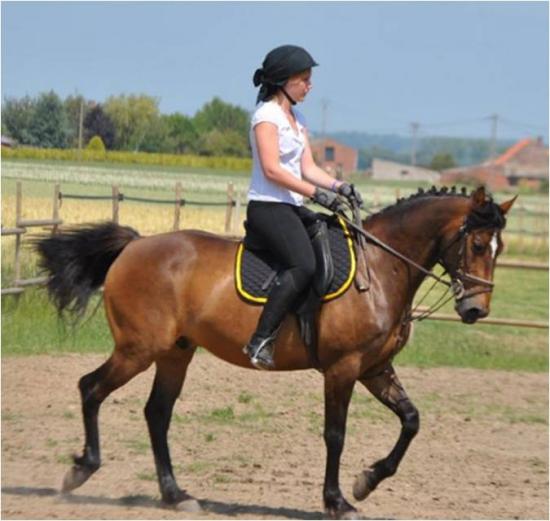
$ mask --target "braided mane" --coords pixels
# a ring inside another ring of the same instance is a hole
[[[463,186],[458,193],[455,185],[450,188],[443,186],[439,190],[433,185],[429,190],[425,190],[422,188],[418,188],[418,191],[407,197],[398,198],[395,203],[384,208],[379,213],[383,213],[411,200],[416,200],[420,198],[431,197],[457,196],[468,197],[467,189]]]
[[[473,210],[468,216],[466,222],[468,228],[472,229],[492,226],[502,228],[506,225],[506,220],[499,205],[494,202],[492,196],[488,194],[483,205]],[[468,194],[466,187],[461,187],[459,192],[455,186],[450,187],[442,186],[439,190],[433,185],[428,191],[418,187],[418,191],[407,197],[398,198],[395,203],[384,208],[372,216],[383,214],[400,206],[412,201],[429,197],[458,197],[469,198],[471,194]]]

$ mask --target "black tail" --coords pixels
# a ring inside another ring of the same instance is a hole
[[[49,296],[56,306],[60,314],[66,310],[78,316],[83,315],[90,297],[103,283],[110,267],[121,252],[131,241],[140,237],[138,232],[129,227],[124,227],[111,222],[96,224],[91,224],[65,230],[59,234],[33,240],[33,246],[40,256],[39,267],[50,277],[47,285]]]

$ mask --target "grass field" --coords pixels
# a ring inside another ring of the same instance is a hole
[[[15,179],[23,180],[23,218],[35,219],[50,217],[52,210],[53,182],[60,182],[62,193],[109,195],[111,184],[117,183],[124,194],[161,199],[174,198],[173,188],[176,181],[182,181],[185,199],[225,202],[227,182],[233,182],[238,191],[245,192],[249,175],[224,172],[184,171],[155,167],[78,165],[13,161],[2,161],[2,224],[9,227],[15,225]],[[483,325],[470,326],[430,321],[426,321],[416,325],[412,340],[397,359],[400,364],[427,366],[454,366],[544,371],[548,370],[548,330],[533,330]],[[102,309],[74,330],[60,324],[42,289],[28,289],[20,298],[8,296],[2,299],[2,335],[3,353],[7,355],[24,355],[40,353],[83,352],[107,352],[112,344]],[[548,272],[534,272],[497,269],[492,317],[548,321]],[[134,227],[145,235],[167,231],[172,227],[174,210],[173,205],[158,205],[124,202],[120,206],[120,222]],[[108,220],[111,216],[111,201],[82,201],[64,199],[59,214],[66,223],[78,223]],[[226,208],[183,207],[181,221],[181,228],[199,228],[218,233],[223,233]],[[548,261],[548,240],[526,236],[505,235],[506,256],[543,261]],[[397,188],[401,197],[416,191],[416,185],[383,186],[360,179],[356,182],[370,205],[394,203]],[[14,237],[4,237],[2,241],[2,286],[7,286],[13,278]],[[36,276],[35,258],[27,248],[22,254],[22,278]],[[548,209],[547,199],[540,196],[525,196],[521,204],[532,210]],[[538,217],[529,222],[523,221],[524,226],[541,227]],[[239,221],[235,227],[236,233],[242,233],[242,226]],[[497,200],[508,199],[510,195],[497,194]],[[451,305],[444,312],[453,313]],[[514,219],[510,217],[510,226],[514,226]],[[244,219],[244,207],[239,220]]]

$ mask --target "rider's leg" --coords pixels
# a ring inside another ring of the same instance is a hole
[[[266,369],[273,368],[273,343],[279,327],[290,307],[310,281],[315,272],[315,256],[305,227],[292,204],[279,203],[251,202],[248,207],[247,220],[249,226],[262,236],[267,247],[286,269],[278,278],[270,293],[259,320],[258,326],[245,350],[254,365]]]

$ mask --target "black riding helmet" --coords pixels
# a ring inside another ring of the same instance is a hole
[[[253,77],[253,82],[256,87],[261,85],[257,99],[257,103],[265,100],[274,94],[278,89],[282,90],[292,104],[296,104],[282,88],[283,86],[290,77],[318,65],[309,53],[301,47],[292,45],[283,45],[272,50],[267,54],[262,64],[262,68],[256,70]]]

